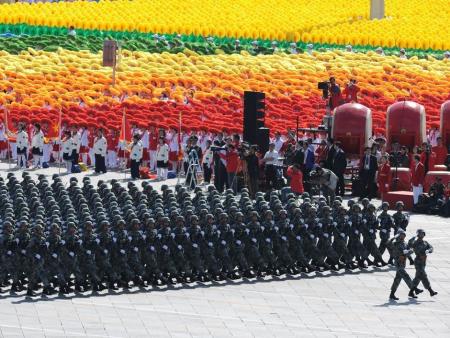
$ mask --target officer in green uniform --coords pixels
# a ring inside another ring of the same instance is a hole
[[[425,271],[427,255],[433,252],[433,247],[426,241],[424,241],[425,231],[421,229],[417,229],[417,236],[412,238],[407,245],[414,250],[415,256],[414,264],[415,266],[416,272],[409,295],[411,298],[416,298],[415,293],[418,285],[421,281],[424,286],[429,292],[431,297],[437,295],[437,293],[431,287],[429,280]]]

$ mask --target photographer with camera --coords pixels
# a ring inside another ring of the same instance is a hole
[[[257,145],[253,145],[243,152],[243,159],[245,160],[247,169],[248,181],[249,188],[250,194],[253,199],[258,190],[259,168],[259,159],[257,155],[258,147]]]
[[[318,83],[318,89],[321,89],[323,93],[323,99],[328,99],[327,108],[331,111],[338,106],[342,104],[343,101],[342,98],[341,90],[334,77],[329,77],[329,81],[321,82]]]
[[[338,178],[331,170],[317,166],[315,170],[311,171],[308,179],[310,184],[314,184],[319,185],[325,197],[328,201],[328,204],[331,205],[335,198],[335,193],[338,182]]]

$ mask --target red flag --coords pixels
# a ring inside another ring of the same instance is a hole
[[[131,142],[131,130],[129,122],[127,118],[126,119],[126,114],[125,109],[123,109],[123,113],[121,129],[120,134],[119,141],[122,142],[126,141],[127,143],[130,142]]]

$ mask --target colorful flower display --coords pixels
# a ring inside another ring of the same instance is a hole
[[[89,29],[105,31],[133,31],[172,34],[196,35],[226,37],[240,37],[323,43],[329,43],[378,46],[444,50],[450,49],[449,6],[448,0],[430,0],[386,1],[386,20],[369,20],[369,0],[355,0],[351,1],[337,0],[330,2],[319,0],[302,0],[298,1],[280,0],[156,0],[152,1],[140,0],[118,0],[111,1],[89,2],[85,1],[29,4],[23,3],[0,7],[0,24],[17,24],[21,23],[54,27],[68,27],[72,25],[79,29]]]
[[[383,131],[385,124],[385,111],[392,102],[408,97],[426,106],[428,125],[439,122],[439,105],[449,98],[450,60],[421,60],[414,58],[403,60],[396,57],[383,57],[371,52],[364,54],[347,53],[342,51],[292,55],[282,54],[251,56],[246,52],[230,55],[200,55],[188,50],[178,54],[123,51],[117,71],[116,85],[112,87],[111,68],[101,67],[101,53],[94,54],[87,51],[71,51],[60,49],[56,52],[37,51],[31,49],[16,56],[0,51],[0,103],[8,109],[10,122],[21,120],[30,121],[46,118],[51,124],[57,119],[59,109],[63,110],[64,122],[120,128],[124,108],[131,121],[139,125],[152,125],[163,127],[177,127],[181,113],[185,129],[197,129],[242,131],[242,95],[244,90],[262,91],[266,93],[267,118],[265,123],[274,131],[284,131],[289,127],[294,129],[299,116],[301,126],[318,125],[323,117],[324,103],[316,84],[332,75],[342,84],[350,78],[355,78],[361,87],[360,102],[372,109],[374,127]]]

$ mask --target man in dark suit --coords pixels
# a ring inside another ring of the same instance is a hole
[[[335,152],[334,157],[332,163],[332,168],[331,170],[335,173],[338,178],[338,182],[336,191],[336,195],[344,196],[345,192],[344,174],[347,166],[347,162],[345,153],[341,147],[341,142],[336,141],[334,145]]]
[[[327,155],[326,160],[326,168],[332,170],[333,162],[336,151],[335,147],[334,146],[334,140],[331,138],[330,137],[327,141],[327,146],[326,151]]]
[[[375,184],[375,177],[378,166],[376,156],[371,155],[371,148],[366,146],[364,155],[361,160],[360,165],[359,175],[362,187],[362,192],[360,198],[368,197],[370,199],[374,196],[375,192],[373,191]]]

